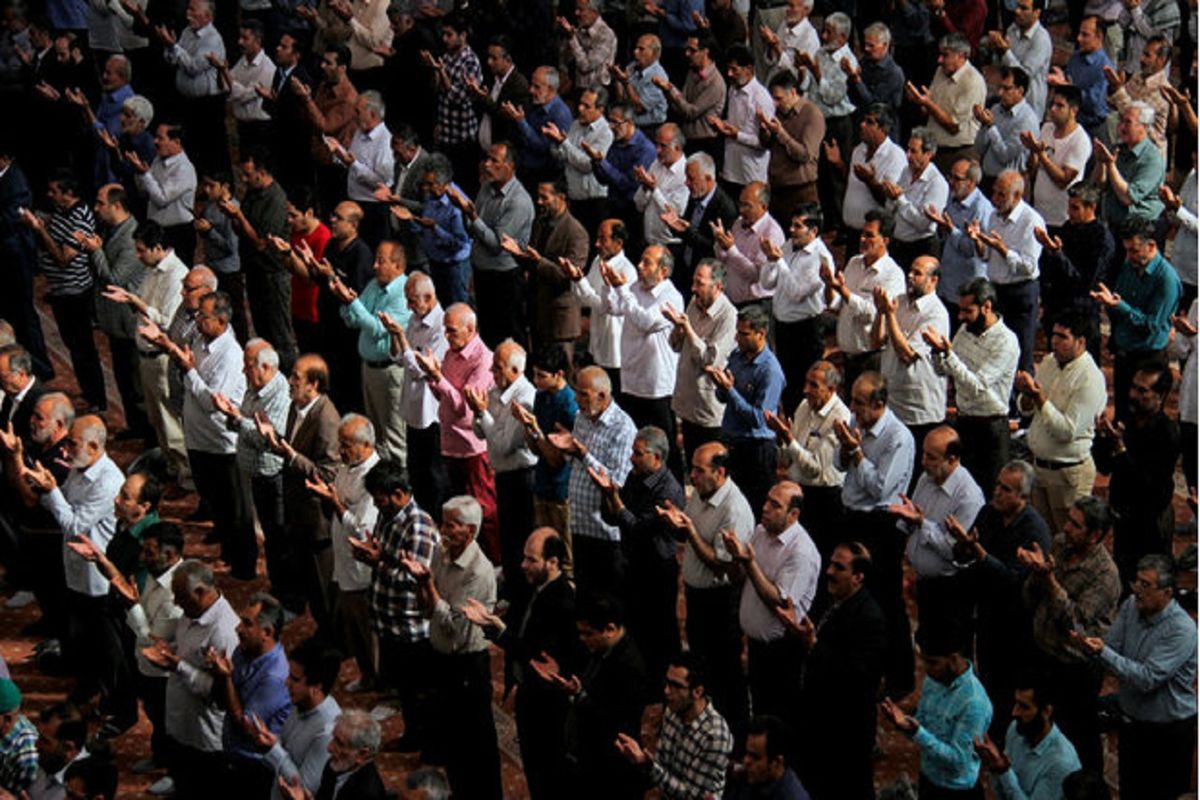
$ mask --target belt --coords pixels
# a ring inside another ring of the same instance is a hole
[[[1079,460],[1068,462],[1060,462],[1043,460],[1035,457],[1034,462],[1037,467],[1055,471],[1078,466],[1084,463],[1084,460]]]
[[[364,361],[365,365],[370,368],[377,369],[384,369],[393,366],[394,362],[390,360],[382,360],[380,361]]]
[[[145,351],[138,349],[138,353],[139,357],[149,360],[156,359],[160,357],[166,356],[166,352],[156,351]]]

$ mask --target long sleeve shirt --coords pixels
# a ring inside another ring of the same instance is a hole
[[[780,463],[786,466],[788,478],[804,486],[827,487],[841,487],[845,473],[838,467],[838,453],[841,446],[834,429],[834,423],[839,421],[849,425],[851,421],[850,411],[835,392],[823,407],[814,410],[805,398],[796,410],[792,423],[792,440],[780,448]]]
[[[634,177],[633,170],[636,165],[649,169],[655,160],[655,145],[641,130],[636,130],[631,137],[626,141],[614,140],[601,161],[593,161],[593,171],[598,181],[609,188],[609,197],[616,202],[632,205],[634,196],[640,186]]]
[[[814,82],[810,81],[808,96],[821,111],[826,118],[844,117],[854,113],[855,105],[848,96],[847,75],[840,65],[843,59],[848,60],[854,68],[858,69],[858,62],[848,42],[832,53],[822,48],[817,51],[816,58],[821,75],[820,79]]]
[[[897,112],[902,104],[905,79],[904,72],[888,52],[883,58],[877,61],[866,59],[860,62],[861,80],[848,82],[848,95],[857,107],[864,108],[874,103],[884,103]]]
[[[275,430],[286,430],[287,417],[291,402],[288,380],[280,371],[265,386],[255,391],[245,391],[240,409],[241,418],[227,424],[237,432],[237,457],[239,468],[252,477],[277,475],[283,467],[283,458],[272,451],[267,442],[258,431],[255,418],[258,413],[265,413]]]
[[[846,354],[860,354],[873,350],[870,333],[876,312],[873,290],[880,286],[890,299],[903,295],[907,289],[903,272],[890,255],[885,255],[868,265],[862,255],[856,255],[846,265],[844,271],[845,284],[851,294],[848,300],[835,293],[834,299],[837,310],[837,342],[840,349]]]
[[[733,737],[726,722],[709,701],[697,718],[689,723],[669,708],[664,711],[662,725],[657,747],[650,765],[650,781],[660,788],[664,797],[673,800],[691,800],[708,796],[721,797],[724,789],[727,765],[733,748]]]
[[[459,208],[450,201],[448,194],[433,197],[427,197],[421,207],[421,215],[433,220],[435,224],[431,227],[417,226],[421,249],[430,262],[443,264],[463,261],[471,257],[472,239],[467,230],[463,214]],[[409,223],[411,227],[417,223]]]
[[[627,283],[618,288],[608,287],[605,297],[605,308],[608,314],[625,318],[621,338],[622,391],[633,396],[647,398],[669,397],[674,392],[678,355],[671,347],[669,340],[673,325],[662,313],[663,305],[670,304],[677,310],[684,306],[681,294],[670,280],[663,280],[648,290],[640,280],[631,286]]]
[[[196,365],[184,375],[186,393],[184,397],[183,416],[184,437],[188,448],[207,453],[232,454],[237,450],[237,435],[228,429],[225,416],[213,405],[212,396],[217,393],[222,394],[235,404],[240,405],[246,390],[246,380],[243,370],[243,352],[234,335],[232,328],[227,328],[225,332],[212,341],[198,342],[195,351]]]
[[[675,88],[667,94],[668,101],[680,122],[681,129],[688,140],[699,139],[712,139],[719,135],[706,119],[709,114],[721,116],[726,100],[727,86],[716,64],[711,64],[700,71],[689,69],[682,90]]]
[[[966,790],[974,788],[978,780],[981,762],[973,746],[974,739],[982,736],[990,724],[993,712],[991,703],[972,666],[968,665],[967,669],[947,686],[926,675],[915,716],[920,724],[913,738],[921,753],[921,773],[935,785],[946,789]]]
[[[915,242],[932,236],[938,227],[925,213],[930,206],[939,209],[944,208],[950,195],[949,185],[936,166],[931,161],[919,175],[914,177],[910,166],[905,166],[898,183],[904,192],[893,202],[895,209],[895,229],[893,238],[902,242]]]
[[[1056,800],[1062,797],[1062,783],[1068,775],[1080,769],[1081,765],[1074,746],[1054,724],[1038,744],[1032,747],[1017,728],[1018,724],[1014,719],[1007,730],[1005,740],[1005,752],[1013,765],[1002,773],[992,775],[991,782],[999,800]]]
[[[1012,387],[1019,355],[1019,348],[1016,335],[999,319],[977,336],[963,325],[954,336],[951,349],[946,353],[935,353],[933,357],[936,370],[954,379],[957,408],[960,416],[997,416],[1007,413],[1009,396]]]
[[[672,408],[682,419],[703,427],[716,427],[720,425],[724,412],[724,403],[717,399],[716,386],[704,371],[707,366],[723,367],[735,345],[737,311],[726,295],[722,292],[708,308],[702,308],[694,296],[689,302],[686,311],[691,331],[672,330],[669,343],[679,354]]]
[[[61,487],[57,486],[41,498],[41,505],[49,511],[63,535],[62,554],[67,588],[74,592],[92,597],[102,597],[108,593],[109,582],[94,564],[85,560],[66,545],[68,541],[77,535],[86,537],[103,552],[116,531],[116,520],[112,503],[124,482],[124,475],[108,455],[103,455],[95,463],[85,469],[73,469]]]
[[[385,362],[390,360],[391,336],[378,317],[381,312],[386,312],[400,325],[407,326],[411,315],[405,295],[406,275],[400,275],[384,286],[377,280],[371,280],[356,299],[342,306],[340,313],[343,320],[348,327],[358,330],[358,353],[364,362]]]
[[[1179,194],[1182,203],[1178,210],[1170,212],[1178,226],[1174,239],[1170,262],[1176,269],[1182,282],[1194,287],[1197,285],[1197,230],[1197,171],[1194,167],[1185,178]]]
[[[223,594],[195,620],[184,616],[178,621],[175,639],[176,653],[181,659],[168,679],[166,690],[166,732],[173,739],[187,746],[207,752],[217,752],[223,749],[222,731],[226,712],[213,698],[214,679],[207,665],[207,653],[211,648],[231,658],[238,644],[237,628],[240,619]]]
[[[184,152],[164,159],[156,157],[147,172],[139,175],[136,180],[139,188],[148,198],[147,218],[164,227],[169,227],[192,222],[197,180],[196,170]]]
[[[899,502],[899,495],[907,490],[913,466],[915,445],[912,435],[889,408],[869,429],[862,430],[855,419],[852,428],[861,432],[863,458],[856,464],[853,459],[845,459],[839,449],[837,466],[845,471],[842,495],[843,505],[848,509],[863,511],[882,509]]]
[[[491,370],[493,354],[477,334],[460,350],[448,350],[442,365],[441,379],[429,381],[430,389],[439,401],[438,417],[440,425],[442,454],[447,457],[466,458],[486,452],[486,442],[474,433],[473,415],[463,392],[466,386],[485,392],[494,384]]]
[[[430,352],[439,359],[443,359],[448,348],[444,333],[444,313],[440,305],[436,305],[424,316],[413,315],[405,331],[411,348],[395,360],[405,365],[404,381],[401,394],[400,413],[406,424],[423,431],[438,420],[438,400],[433,394],[422,370],[414,356],[414,352]]]
[[[1090,354],[1086,352],[1066,364],[1061,366],[1052,354],[1047,354],[1037,366],[1035,376],[1047,398],[1040,408],[1024,395],[1018,395],[1017,406],[1022,414],[1033,417],[1028,433],[1028,443],[1031,453],[1038,459],[1063,463],[1074,463],[1090,458],[1095,429],[1094,420],[1106,408],[1107,390],[1103,375]]]
[[[497,473],[533,467],[538,459],[526,443],[524,426],[512,413],[511,405],[516,402],[527,410],[532,411],[536,394],[535,388],[523,374],[504,389],[494,386],[489,390],[487,408],[474,415],[475,434],[486,440],[490,463]]]
[[[941,422],[945,417],[947,393],[946,379],[938,374],[934,368],[931,349],[922,336],[922,331],[932,328],[944,336],[949,336],[949,315],[944,305],[932,292],[914,300],[907,293],[899,298],[896,314],[897,325],[916,358],[908,364],[898,356],[894,341],[886,344],[882,354],[880,370],[886,379],[888,387],[888,405],[906,425],[923,425]]]
[[[431,578],[440,596],[431,611],[430,626],[430,644],[437,654],[462,654],[486,651],[488,644],[482,628],[471,622],[461,610],[468,599],[476,600],[490,611],[496,603],[495,571],[477,542],[472,540],[458,558],[452,560],[442,545],[435,550],[430,566]]]
[[[391,135],[385,124],[381,122],[369,131],[360,131],[354,135],[348,150],[356,159],[349,165],[347,175],[347,192],[349,199],[361,203],[376,203],[374,193],[380,184],[388,185],[391,181],[394,171],[394,156],[391,145]]]
[[[232,660],[232,680],[245,714],[258,717],[273,734],[278,734],[293,708],[286,683],[289,676],[288,660],[281,642],[277,642],[272,649],[252,659],[247,656],[241,647],[235,650]],[[238,757],[260,760],[261,755],[242,729],[240,721],[235,722],[226,715],[223,735],[225,751]]]
[[[381,460],[377,452],[372,452],[367,458],[355,465],[339,464],[332,485],[346,506],[346,510],[339,514],[335,512],[332,517],[330,531],[334,559],[333,580],[342,592],[366,591],[371,584],[372,572],[371,567],[355,558],[348,541],[352,538],[362,542],[374,529],[378,519],[378,510],[364,484],[365,475]]]
[[[479,115],[465,82],[470,79],[482,85],[484,78],[478,57],[470,46],[465,46],[456,54],[444,53],[441,59],[449,82],[449,87],[438,92],[436,105],[437,143],[442,147],[476,140],[479,124]]]
[[[1050,553],[1053,557],[1055,586],[1049,590],[1037,575],[1029,575],[1021,592],[1025,603],[1033,612],[1033,638],[1040,650],[1054,660],[1067,664],[1081,664],[1086,658],[1068,638],[1068,632],[1074,630],[1086,636],[1104,636],[1114,621],[1121,592],[1121,582],[1115,562],[1104,546],[1093,546],[1076,561],[1068,554],[1065,536],[1060,533],[1053,539]]]
[[[1119,679],[1118,702],[1122,711],[1136,721],[1158,723],[1182,720],[1196,716],[1197,629],[1187,612],[1173,599],[1165,609],[1150,617],[1145,617],[1136,609],[1134,597],[1130,596],[1122,604],[1113,625],[1105,637],[1105,645],[1098,660]]]
[[[1178,276],[1161,254],[1157,254],[1144,270],[1135,270],[1128,260],[1122,265],[1112,290],[1121,296],[1121,302],[1107,310],[1112,327],[1111,336],[1115,352],[1124,353],[1146,350],[1159,350],[1166,347],[1172,325],[1170,317],[1176,311],[1182,286]]]
[[[617,484],[623,484],[632,466],[630,460],[637,429],[631,418],[613,402],[595,419],[583,412],[576,415],[573,433],[587,448],[587,453],[583,460],[572,459],[568,490],[568,498],[570,505],[570,528],[573,536],[584,536],[610,541],[620,541],[620,530],[618,526],[608,524],[601,518],[601,492],[586,472],[588,467],[604,472]]]
[[[681,214],[685,211],[688,202],[689,194],[685,181],[686,160],[681,155],[673,164],[667,165],[657,158],[648,170],[657,183],[653,190],[640,186],[634,196],[634,205],[643,214],[643,237],[647,244],[670,244],[679,241],[678,237],[672,229],[660,217],[669,207]]]
[[[976,188],[962,202],[951,197],[945,208],[956,226],[955,230],[946,236],[943,247],[941,265],[941,275],[937,289],[938,296],[949,303],[958,304],[958,288],[978,277],[984,277],[987,271],[986,260],[979,255],[974,243],[966,233],[966,226],[976,220],[984,229],[988,227],[994,208],[980,189]]]
[[[1049,33],[1037,20],[1027,30],[1023,30],[1014,22],[1007,28],[1006,36],[1010,48],[1003,53],[1001,60],[1005,66],[1022,68],[1030,78],[1025,100],[1033,109],[1035,117],[1039,120],[1044,116],[1047,103],[1047,76],[1050,70],[1053,51],[1053,44]]]
[[[722,387],[717,387],[717,399],[726,405],[721,425],[723,437],[727,442],[751,440],[773,440],[774,434],[766,423],[764,411],[778,411],[780,398],[786,383],[786,378],[776,356],[768,347],[749,357],[739,349],[731,352],[726,368],[733,374],[734,386],[727,390]]]
[[[403,566],[400,560],[405,553],[428,567],[439,540],[439,534],[434,520],[411,499],[391,520],[381,516],[377,520],[376,534],[381,546],[380,560],[373,567],[369,598],[374,628],[380,637],[413,643],[427,639],[429,635],[428,617],[420,608],[417,582]]]
[[[263,106],[263,99],[256,90],[259,87],[270,89],[273,85],[276,71],[276,66],[264,51],[260,50],[253,59],[247,60],[244,55],[230,68],[231,84],[229,88],[229,103],[232,114],[238,122],[267,121],[271,118]]]
[[[274,769],[276,777],[288,780],[298,776],[303,787],[315,795],[329,757],[328,747],[336,721],[342,711],[334,696],[328,695],[314,708],[306,710],[295,709],[284,724],[277,741],[263,757],[266,764]],[[283,800],[277,781],[272,781],[271,800]]]
[[[821,237],[815,237],[811,242],[799,248],[790,240],[784,247],[781,259],[764,263],[761,268],[759,283],[765,291],[773,293],[772,312],[778,322],[793,323],[816,317],[825,310],[824,283],[820,277],[820,268],[823,260],[833,265],[834,259]]]
[[[211,22],[197,30],[187,26],[179,36],[176,44],[166,48],[164,57],[167,63],[175,66],[175,88],[185,98],[201,98],[220,94],[218,71],[208,60],[208,55],[213,53],[221,62],[226,60],[226,50],[220,34]]]
[[[1158,195],[1159,188],[1165,180],[1165,162],[1163,156],[1148,135],[1132,147],[1123,145],[1116,152],[1115,168],[1126,182],[1131,203],[1127,205],[1120,201],[1113,190],[1111,181],[1107,183],[1104,199],[1104,219],[1117,231],[1129,217],[1139,217],[1155,220],[1164,212],[1164,206]]]
[[[613,141],[613,135],[606,119],[602,115],[590,124],[577,120],[572,123],[565,140],[552,148],[556,157],[563,161],[569,199],[576,201],[603,197],[607,196],[608,188],[595,176],[592,159],[582,149],[581,144],[586,143],[602,154],[606,154]]]
[[[660,124],[666,121],[668,101],[662,90],[651,81],[656,77],[669,80],[667,73],[660,63],[656,61],[643,70],[633,61],[627,67],[630,88],[637,92],[644,110],[638,111],[635,106],[634,122],[639,126],[651,126]]]
[[[563,47],[564,62],[574,67],[574,83],[578,89],[593,89],[608,85],[611,79],[608,67],[615,62],[617,47],[616,35],[603,19],[597,18],[590,28],[579,26],[573,35],[567,39]]]
[[[1043,247],[1034,234],[1035,227],[1045,229],[1045,222],[1037,212],[1022,199],[1007,215],[993,210],[986,231],[1001,238],[1009,251],[1002,257],[997,249],[988,246],[985,251],[987,262],[987,278],[996,285],[1013,284],[1035,279],[1039,276],[1038,263]]]
[[[384,0],[356,0],[350,3],[352,15],[347,24],[350,30],[350,35],[346,43],[351,53],[350,69],[358,71],[364,71],[384,65],[384,58],[375,52],[375,48],[390,46],[394,35],[388,19],[388,3]]]
[[[126,623],[134,635],[136,643],[136,656],[139,673],[149,678],[166,678],[170,674],[167,670],[151,662],[141,652],[154,643],[154,639],[158,638],[173,644],[178,622],[184,612],[175,604],[172,587],[173,573],[181,560],[174,565],[160,575],[150,578],[140,592],[139,600],[126,613]]]
[[[472,266],[479,271],[505,272],[517,269],[517,263],[513,256],[502,249],[500,243],[502,234],[508,234],[520,244],[528,244],[534,218],[534,206],[529,194],[515,178],[500,187],[490,184],[481,187],[475,201],[478,217],[469,223],[468,231],[475,240],[471,255]]]
[[[770,93],[757,79],[753,78],[741,87],[729,85],[725,120],[739,130],[735,137],[725,137],[724,163],[720,177],[733,184],[743,185],[756,181],[768,180],[769,150],[763,147],[759,133],[757,115],[759,111],[769,119],[775,117],[775,108]]]
[[[1008,109],[1001,103],[992,104],[990,110],[993,116],[993,124],[979,127],[975,139],[975,146],[980,155],[982,168],[985,175],[994,177],[1007,170],[1022,172],[1029,153],[1021,142],[1020,133],[1037,134],[1040,118],[1030,103],[1023,100]]]
[[[1092,130],[1105,121],[1109,111],[1107,100],[1108,83],[1103,71],[1105,66],[1115,69],[1117,67],[1102,47],[1089,53],[1077,50],[1071,55],[1064,69],[1064,73],[1072,84],[1079,89],[1082,95],[1078,121],[1087,129]]]
[[[767,259],[761,248],[761,239],[768,238],[776,247],[782,247],[786,238],[779,224],[765,211],[753,224],[747,224],[744,218],[739,218],[731,227],[730,232],[734,238],[733,246],[727,249],[719,244],[714,245],[715,256],[724,262],[727,272],[726,290],[732,302],[737,304],[771,296],[771,292],[764,288],[760,279],[760,274]]]
[[[950,576],[958,571],[954,551],[955,540],[944,525],[947,515],[953,515],[961,521],[974,520],[986,501],[982,491],[967,469],[959,465],[940,485],[926,473],[921,474],[912,496],[913,503],[923,512],[924,518],[919,525],[901,519],[897,526],[908,534],[906,555],[919,579]]]
[[[584,280],[572,282],[571,291],[582,307],[591,310],[591,321],[588,340],[588,351],[597,365],[618,370],[621,366],[621,347],[624,316],[609,314],[605,304],[607,286],[599,271],[600,256],[597,256]],[[638,280],[636,269],[622,251],[607,260],[607,264],[621,275],[627,285]]]
[[[531,103],[525,107],[525,117],[514,124],[521,138],[518,154],[518,167],[522,174],[543,175],[552,170],[555,165],[552,140],[542,133],[542,128],[549,123],[553,123],[560,131],[568,131],[572,128],[573,122],[570,110],[562,98],[556,95],[548,102],[544,104]]]

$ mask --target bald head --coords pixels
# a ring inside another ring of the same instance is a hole
[[[579,371],[576,378],[576,395],[580,411],[594,419],[599,417],[608,407],[612,400],[612,386],[610,378],[602,368],[594,366],[590,366]]]
[[[456,351],[461,350],[475,338],[477,327],[477,318],[473,309],[465,303],[455,303],[445,310],[444,324],[446,339],[450,348]]]
[[[942,425],[931,430],[926,434],[922,447],[922,466],[929,478],[939,485],[943,484],[958,467],[961,459],[961,444],[958,433],[950,426]]]
[[[104,420],[96,415],[86,415],[75,420],[70,430],[68,446],[71,457],[71,466],[76,469],[85,470],[101,459],[105,454],[107,430]]]

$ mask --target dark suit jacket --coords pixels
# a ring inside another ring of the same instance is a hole
[[[738,216],[737,202],[718,186],[702,215],[699,226],[691,226],[679,235],[681,243],[676,246],[677,265],[674,274],[677,287],[680,279],[686,279],[687,291],[684,296],[690,293],[690,281],[696,265],[700,260],[714,255],[714,243],[711,224],[719,219],[726,229],[730,229],[733,222]],[[697,201],[689,197],[688,203],[682,215],[683,219],[689,223]],[[684,262],[683,256],[689,246],[691,250],[688,261]]]
[[[289,440],[297,456],[285,466],[283,484],[286,520],[290,529],[310,543],[329,540],[330,534],[329,521],[323,511],[320,499],[307,490],[304,481],[318,476],[327,481],[332,480],[338,462],[337,435],[340,420],[337,410],[327,395],[321,395]],[[297,413],[294,404],[288,411],[287,431],[291,430]]]
[[[376,764],[373,760],[360,768],[349,777],[337,795],[337,800],[385,800],[387,793]],[[327,764],[314,800],[333,800],[337,776],[331,766]]]
[[[33,382],[21,402],[16,408],[15,413],[11,412],[13,397],[7,394],[0,404],[0,427],[3,426],[10,413],[12,413],[13,430],[22,440],[27,452],[32,452],[40,448],[34,446],[31,450],[32,441],[30,427],[30,422],[34,407],[38,401],[48,390],[39,378],[34,377]]]
[[[626,633],[605,656],[590,655],[579,674],[585,691],[582,698],[573,702],[568,713],[568,743],[577,759],[579,772],[577,785],[583,792],[580,797],[635,797],[642,785],[643,774],[621,757],[612,744],[620,732],[637,738],[648,693],[646,672],[642,658],[630,635]]]
[[[520,630],[526,607],[515,608],[509,615],[508,626],[496,641],[514,662],[524,665],[524,681],[522,689],[526,686],[534,687],[542,683],[528,668],[528,662],[544,652],[549,654],[560,664],[567,664],[575,651],[577,639],[574,608],[574,590],[565,577],[561,576],[548,584],[539,592],[530,594],[531,612],[522,634]]]
[[[489,96],[475,101],[480,113],[490,115],[492,128],[491,138],[493,143],[502,141],[519,142],[519,136],[514,124],[503,112],[500,107],[506,102],[510,102],[519,109],[523,109],[530,98],[528,80],[516,67],[502,86],[497,101],[490,100],[490,91],[495,77],[488,75],[482,87],[489,92]]]
[[[19,218],[18,209],[32,207],[33,197],[28,181],[19,166],[13,163],[0,178],[0,255],[7,263],[19,265],[29,272],[33,271],[35,264],[33,257],[35,253],[35,245],[32,232]]]
[[[534,222],[531,241],[542,257],[535,266],[536,300],[536,328],[539,338],[546,341],[573,340],[581,334],[580,307],[571,292],[571,282],[557,262],[560,257],[566,258],[582,269],[586,267],[589,239],[586,229],[567,211],[556,220],[545,221],[540,217]]]

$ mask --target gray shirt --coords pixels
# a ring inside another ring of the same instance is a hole
[[[458,559],[450,560],[440,544],[434,552],[430,567],[432,578],[440,596],[432,611],[430,625],[430,643],[435,652],[443,654],[461,654],[485,651],[488,645],[482,629],[471,622],[460,610],[468,598],[476,599],[491,611],[496,601],[495,571],[476,541],[471,541]]]
[[[179,620],[175,638],[176,652],[181,660],[167,680],[165,725],[168,736],[183,744],[207,752],[215,752],[223,749],[222,735],[225,713],[222,706],[213,701],[213,676],[207,669],[206,654],[210,646],[231,659],[238,644],[237,627],[240,619],[223,594],[197,619],[183,618]]]
[[[184,375],[185,390],[183,416],[184,435],[188,449],[217,454],[233,454],[237,448],[237,435],[228,429],[225,416],[212,404],[212,394],[221,393],[233,402],[240,404],[246,389],[246,382],[243,370],[243,351],[234,336],[232,328],[228,329],[209,343],[197,338],[195,351],[196,365]]]
[[[523,245],[529,242],[534,216],[534,205],[526,189],[514,178],[498,189],[494,184],[486,184],[480,190],[475,201],[478,217],[468,223],[468,231],[475,241],[471,256],[472,264],[476,270],[499,272],[517,269],[515,258],[500,248],[501,234],[507,234]]]
[[[247,391],[241,405],[241,419],[227,423],[229,427],[237,432],[237,455],[239,468],[251,476],[270,476],[279,473],[283,466],[283,459],[271,451],[265,439],[259,434],[254,416],[259,412],[264,412],[276,430],[285,430],[289,408],[291,403],[288,381],[282,373],[278,372],[267,384],[257,391]]]
[[[265,763],[275,770],[276,778],[290,779],[299,776],[302,785],[310,793],[316,793],[329,757],[328,745],[332,738],[335,724],[341,713],[341,708],[333,696],[329,695],[320,704],[306,711],[294,709],[285,722],[279,734],[278,740],[264,756]],[[272,782],[271,800],[282,800],[277,780]]]
[[[712,545],[720,562],[730,563],[732,559],[725,547],[719,533],[722,529],[732,529],[741,541],[748,542],[755,527],[753,511],[741,491],[730,478],[708,498],[702,499],[697,491],[692,493],[684,509],[702,539]],[[685,585],[695,589],[706,589],[729,585],[728,574],[715,572],[696,553],[690,542],[683,553],[682,572]]]

